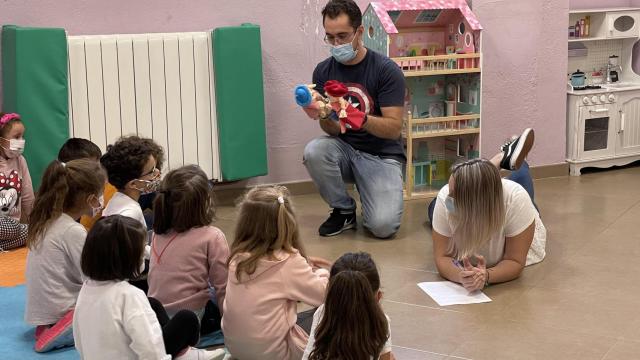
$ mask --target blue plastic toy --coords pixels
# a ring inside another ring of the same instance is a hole
[[[311,91],[308,85],[297,85],[294,92],[296,102],[299,106],[306,107],[307,107],[311,104],[313,99]]]

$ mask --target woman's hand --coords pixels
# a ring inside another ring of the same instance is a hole
[[[483,289],[484,288],[488,278],[488,271],[486,268],[486,262],[483,256],[479,255],[475,255],[478,261],[476,266],[472,266],[469,258],[464,258],[463,261],[464,268],[460,272],[460,282],[464,288],[470,292]]]

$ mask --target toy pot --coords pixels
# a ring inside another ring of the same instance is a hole
[[[577,72],[572,73],[570,77],[571,85],[574,87],[580,87],[584,86],[586,78],[585,73],[580,71],[580,70],[575,71]]]

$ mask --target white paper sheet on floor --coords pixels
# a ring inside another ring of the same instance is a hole
[[[429,282],[417,283],[418,287],[430,296],[439,306],[446,306],[460,304],[469,304],[491,302],[492,300],[481,291],[470,293],[461,285],[448,281],[440,281],[438,282]]]

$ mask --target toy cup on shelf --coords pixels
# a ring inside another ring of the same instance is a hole
[[[446,101],[446,116],[454,116],[456,111],[455,109],[456,107],[456,102],[454,101]]]

